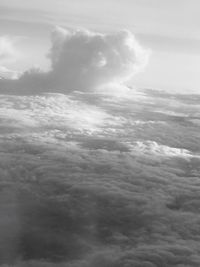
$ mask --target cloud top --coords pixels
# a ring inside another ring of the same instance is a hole
[[[52,34],[52,46],[49,57],[50,57],[52,64],[52,74],[60,86],[63,85],[67,86],[66,90],[81,90],[85,91],[90,90],[105,84],[114,82],[123,83],[130,79],[135,74],[144,68],[148,61],[149,52],[143,49],[130,31],[124,30],[116,33],[106,34],[92,32],[84,29],[70,29],[56,28]]]
[[[133,34],[127,30],[111,33],[104,34],[83,29],[76,29],[72,28],[66,29],[58,27],[51,34],[52,45],[48,55],[51,62],[51,69],[47,72],[41,72],[41,70],[31,70],[26,72],[20,77],[18,81],[8,86],[5,81],[2,88],[14,88],[10,91],[20,91],[24,93],[54,92],[69,93],[75,91],[93,91],[111,84],[119,85],[123,84],[144,68],[148,62],[149,55],[149,51],[141,47]],[[122,90],[125,88],[122,86]]]

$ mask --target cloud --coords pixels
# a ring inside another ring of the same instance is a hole
[[[12,134],[14,129],[18,130],[22,127],[22,135],[27,133],[28,129],[32,130],[36,128],[47,127],[48,131],[63,128],[74,131],[78,131],[83,134],[84,132],[91,133],[98,131],[107,123],[110,123],[115,119],[101,108],[94,105],[88,105],[84,102],[72,99],[68,96],[60,94],[45,94],[39,97],[37,96],[2,96],[0,100],[0,129],[2,127],[9,126],[8,131],[13,127]],[[5,134],[5,127],[4,132]]]
[[[16,49],[14,45],[13,41],[10,37],[6,36],[1,36],[0,39],[0,79],[17,79],[18,75],[19,76],[17,72],[9,69],[5,66],[9,65],[9,63],[15,62],[17,59],[19,55],[19,53]]]
[[[151,96],[125,99],[111,98],[103,95],[99,101],[97,93],[74,93],[69,95],[57,94],[46,94],[30,96],[9,96],[5,95],[0,97],[0,172],[1,176],[0,187],[1,191],[0,250],[0,266],[11,263],[16,267],[29,266],[40,267],[49,266],[60,267],[64,265],[72,267],[139,266],[145,267],[172,266],[185,266],[195,267],[200,266],[199,247],[199,218],[200,202],[199,192],[200,162],[199,157],[194,157],[193,145],[199,154],[199,127],[192,124],[174,122],[174,112],[180,113],[182,109],[189,122],[198,107],[182,104],[177,106],[169,105],[169,97],[162,101]],[[156,112],[160,104],[165,111],[167,105],[171,115]],[[91,103],[94,98],[96,102]]]
[[[141,47],[131,32],[126,30],[117,33],[105,34],[97,33],[86,30],[78,30],[57,28],[52,35],[52,48],[50,53],[50,57],[52,62],[52,73],[56,80],[62,84],[68,87],[67,90],[92,90],[99,86],[113,82],[123,83],[130,79],[135,74],[140,71],[147,64],[148,58],[148,52]]]
[[[148,157],[149,155],[152,159],[153,156],[161,158],[164,157],[168,158],[172,158],[174,157],[188,159],[188,160],[192,158],[200,158],[200,156],[198,155],[193,154],[189,151],[185,149],[181,148],[177,148],[171,147],[164,145],[158,144],[157,142],[153,141],[149,141],[141,142],[143,141],[138,141],[133,144],[129,144],[130,149],[132,149],[132,153],[135,154],[142,154]]]
[[[0,66],[0,79],[17,79],[19,77],[19,73],[16,71],[11,70],[3,66]]]
[[[6,36],[1,36],[0,39],[0,65],[3,65],[9,62],[15,61],[17,57],[17,52],[13,44],[13,42],[10,37]]]
[[[35,70],[27,72],[19,79],[9,82],[16,88],[35,92],[50,91],[63,92],[67,94],[45,93],[38,95],[0,95],[0,187],[1,193],[0,204],[0,267],[11,263],[16,267],[30,266],[39,267],[51,266],[60,267],[64,265],[72,267],[140,266],[145,267],[172,266],[185,266],[195,267],[200,266],[199,247],[200,175],[199,162],[200,164],[199,125],[192,121],[199,118],[199,99],[190,97],[188,101],[182,96],[176,96],[176,105],[171,103],[172,95],[154,97],[155,92],[151,91],[145,93],[132,91],[125,97],[116,98],[104,94],[106,86],[111,83],[125,83],[130,76],[142,69],[142,64],[135,65],[135,71],[118,73],[117,67],[113,68],[114,74],[105,67],[108,79],[102,80],[96,70],[103,68],[107,60],[94,60],[92,46],[95,38],[95,45],[103,40],[98,48],[106,52],[108,41],[119,34],[104,35],[93,33],[84,30],[78,31],[59,29],[52,34],[52,47],[49,54],[52,64],[51,70],[45,73]],[[80,83],[81,67],[75,68],[77,80],[69,79],[67,66],[79,66],[81,57],[89,73],[96,73]],[[76,88],[79,84],[81,92],[72,92]],[[69,42],[71,49],[77,54],[69,53]],[[91,53],[84,52],[87,46]],[[0,84],[8,83],[7,79]]]
[[[84,29],[74,29],[72,28],[66,29],[58,27],[52,33],[52,46],[48,55],[48,56],[51,61],[51,69],[45,73],[35,69],[25,72],[16,83],[8,87],[14,87],[13,90],[17,88],[18,91],[36,93],[46,91],[68,93],[74,91],[93,91],[111,83],[120,84],[124,84],[137,73],[143,70],[148,62],[149,55],[149,51],[142,48],[131,32],[127,30],[125,30],[118,32],[105,34],[91,31]],[[123,85],[120,89],[124,89]]]

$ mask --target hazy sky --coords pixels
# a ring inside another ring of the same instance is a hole
[[[11,44],[8,50],[10,57],[1,59],[0,53],[0,59],[5,67],[17,70],[24,70],[34,65],[38,65],[45,69],[48,65],[48,61],[46,58],[50,44],[50,32],[55,25],[68,26],[80,26],[103,31],[119,30],[125,28],[132,30],[143,46],[152,49],[152,54],[149,63],[145,71],[135,78],[135,84],[140,87],[154,88],[187,92],[200,92],[200,18],[199,14],[200,8],[200,4],[199,0],[92,0],[36,0],[32,1],[24,0],[0,0],[0,47],[6,50],[5,46],[10,42]],[[7,36],[7,44],[5,41],[5,36]]]

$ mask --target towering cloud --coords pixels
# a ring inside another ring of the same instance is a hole
[[[70,90],[92,90],[97,87],[112,82],[117,82],[122,83],[130,79],[133,75],[141,70],[147,64],[148,58],[148,52],[141,47],[131,32],[126,30],[117,33],[105,34],[97,33],[82,29],[76,30],[70,29],[65,30],[61,28],[57,28],[52,35],[52,48],[49,56],[50,56],[52,63],[52,74],[61,88],[64,84],[65,89]]]
[[[52,46],[49,55],[51,62],[51,71],[42,74],[41,71],[29,71],[23,74],[18,81],[18,90],[25,90],[33,92],[50,91],[68,93],[72,91],[90,91],[111,83],[124,83],[146,66],[149,56],[149,51],[143,49],[130,31],[126,30],[113,33],[105,34],[94,32],[84,29],[71,29],[56,28],[52,33]]]

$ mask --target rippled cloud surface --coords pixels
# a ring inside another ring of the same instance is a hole
[[[93,267],[124,267],[199,266],[200,262],[199,250],[200,200],[199,190],[200,162],[199,126],[200,128],[199,96],[172,95],[150,90],[128,90],[120,96],[104,92],[72,92],[67,94],[47,93],[32,95],[0,95],[0,190],[0,210],[1,214],[0,225],[0,258],[1,264],[14,262],[14,266],[44,267],[48,266]]]

